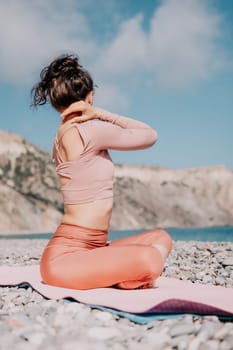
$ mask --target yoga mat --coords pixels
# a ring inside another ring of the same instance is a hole
[[[56,287],[44,284],[41,279],[39,265],[32,265],[28,266],[0,266],[0,286],[24,286],[28,284],[36,291],[45,297],[51,299],[57,299],[66,298],[90,305],[90,306],[111,311],[139,323],[143,323],[148,322],[145,320],[162,319],[186,314],[209,315],[215,315],[228,318],[233,318],[233,288],[226,288],[221,286],[205,285],[198,283],[193,283],[172,278],[164,277],[157,278],[157,286],[153,288],[130,290],[124,290],[113,288],[102,288],[86,290],[79,290]]]

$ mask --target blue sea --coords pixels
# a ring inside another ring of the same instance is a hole
[[[214,227],[209,227],[175,228],[168,228],[166,229],[170,234],[173,240],[177,240],[188,241],[192,240],[197,241],[204,241],[229,242],[233,242],[233,226],[216,226]],[[41,233],[36,234],[12,234],[8,235],[0,234],[0,239],[6,238],[9,239],[49,239],[52,237],[52,233]],[[140,229],[142,230],[131,230],[113,231],[109,231],[109,240],[113,240],[136,234],[147,230]]]

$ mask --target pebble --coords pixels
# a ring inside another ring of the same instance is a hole
[[[183,323],[176,325],[170,329],[169,333],[171,337],[175,337],[186,334],[190,334],[195,333],[195,329],[194,325],[186,323]]]
[[[225,348],[227,348],[227,350],[233,350],[233,334],[226,336],[226,339],[225,337],[224,342]],[[221,345],[223,343],[222,341]]]
[[[188,346],[189,342],[189,336],[187,335],[180,335],[175,337],[170,340],[170,343],[172,347],[177,349],[180,350],[186,350]]]
[[[121,332],[116,328],[110,327],[91,327],[86,333],[88,337],[100,340],[105,340],[113,338],[120,337],[121,336]]]
[[[187,350],[198,350],[201,343],[201,339],[197,337],[193,339],[192,339],[187,348]]]
[[[225,259],[220,263],[224,266],[233,266],[233,257],[230,257]]]
[[[204,284],[211,283],[212,283],[212,279],[213,280],[211,276],[207,275],[205,276],[204,276],[202,280],[203,280]]]
[[[225,279],[222,277],[216,277],[215,281],[217,285],[222,285],[222,287],[225,283]]]
[[[23,338],[27,341],[32,345],[40,345],[46,337],[46,334],[43,332],[36,332],[28,331],[28,332],[23,334]]]
[[[147,342],[150,344],[154,344],[158,347],[160,347],[164,346],[169,345],[170,341],[170,336],[169,338],[168,334],[164,334],[161,332],[153,332],[155,333],[150,333],[147,338]]]
[[[213,338],[219,340],[224,340],[225,337],[231,333],[232,333],[233,336],[233,324],[229,323],[227,323],[222,327],[215,333]],[[232,344],[233,346],[233,343]]]
[[[199,350],[219,350],[219,343],[215,340],[209,340],[209,341],[202,344],[201,345],[199,348]]]
[[[71,350],[75,349],[88,350],[140,350],[144,349],[153,350],[233,350],[233,322],[222,322],[215,316],[206,316],[202,317],[190,315],[159,321],[155,320],[144,325],[136,324],[125,318],[78,303],[64,300],[47,300],[30,288],[6,287],[0,287],[0,350],[12,349],[23,350]],[[166,262],[163,276],[172,277],[205,284],[209,283],[222,286],[233,287],[233,268],[231,256],[233,255],[233,243],[227,242],[215,242],[175,241],[173,249]],[[47,241],[43,240],[25,240],[1,240],[0,249],[0,265],[28,265],[37,263]]]
[[[213,337],[218,332],[221,327],[221,323],[220,325],[219,322],[214,322],[210,320],[211,321],[206,321],[204,325],[202,327],[200,332],[199,333],[199,338],[200,336],[202,340],[205,341]]]
[[[97,320],[104,322],[102,323],[107,323],[113,320],[113,315],[110,313],[102,311],[98,311],[94,313],[96,319],[99,319]]]

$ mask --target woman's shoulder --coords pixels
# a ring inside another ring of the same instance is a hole
[[[75,134],[76,124],[77,123],[65,123],[61,125],[58,128],[56,135],[57,141],[60,142],[65,138],[69,137],[73,134]]]

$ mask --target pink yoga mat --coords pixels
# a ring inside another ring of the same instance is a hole
[[[158,278],[156,287],[148,289],[126,290],[122,290],[114,288],[102,288],[86,290],[78,290],[56,287],[47,285],[42,282],[38,265],[31,266],[0,266],[0,286],[15,286],[27,282],[35,290],[45,297],[51,299],[72,298],[79,302],[91,305],[95,305],[102,306],[130,313],[176,313],[209,314],[221,316],[233,316],[233,288],[227,288],[219,286],[207,285],[196,283],[187,282],[172,278],[162,277]]]

